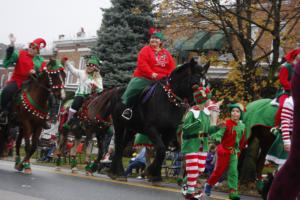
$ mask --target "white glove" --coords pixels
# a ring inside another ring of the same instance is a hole
[[[9,34],[10,46],[14,46],[15,42],[16,42],[16,38],[15,38],[14,34],[11,33]]]

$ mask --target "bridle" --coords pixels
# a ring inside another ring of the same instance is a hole
[[[64,87],[64,82],[60,72],[65,69],[61,68],[60,68],[56,70],[50,70],[46,68],[45,68],[42,73],[46,73],[47,77],[49,81],[49,87],[45,86],[45,84],[41,83],[38,78],[39,74],[31,75],[31,79],[35,81],[36,82],[38,87],[42,88],[48,92],[51,93],[53,93],[53,90],[56,89],[63,89]],[[52,74],[56,74],[59,73],[59,77],[60,81],[62,84],[58,84],[54,85],[53,82],[51,75]]]

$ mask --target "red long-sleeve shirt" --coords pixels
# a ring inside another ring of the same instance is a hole
[[[12,76],[8,82],[16,82],[19,88],[20,88],[23,82],[29,79],[29,74],[30,70],[34,69],[37,70],[42,70],[46,65],[43,58],[37,55],[38,56],[33,56],[28,53],[28,51],[22,50],[21,49],[18,53],[16,52],[11,56],[10,60],[5,60],[4,62],[4,66],[7,67],[12,64],[16,63],[15,66]]]
[[[137,66],[137,67],[134,72],[133,76],[136,77],[140,77],[148,79],[153,80],[152,75],[153,73],[157,73],[158,75],[156,79],[157,80],[169,75],[175,68],[175,63],[171,55],[166,49],[163,48],[159,51],[157,52],[149,45],[142,48],[138,55]]]

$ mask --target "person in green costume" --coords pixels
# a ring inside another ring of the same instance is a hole
[[[182,193],[186,199],[194,199],[202,192],[196,191],[198,176],[203,173],[205,169],[205,163],[207,155],[208,149],[208,133],[213,131],[210,125],[210,118],[208,109],[204,109],[206,101],[210,98],[210,90],[208,87],[198,86],[194,86],[194,98],[197,105],[191,108],[184,118],[182,129],[182,138],[181,151],[184,155],[186,165],[185,169],[187,174],[184,181],[187,183],[182,185]]]

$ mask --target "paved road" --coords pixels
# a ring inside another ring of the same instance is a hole
[[[172,185],[165,185],[161,187],[156,187],[151,185],[146,182],[139,180],[131,179],[127,182],[122,182],[114,181],[103,176],[99,175],[91,177],[87,177],[81,173],[75,175],[66,170],[59,172],[50,167],[36,166],[32,166],[33,172],[32,176],[17,172],[13,168],[13,162],[0,161],[0,199],[3,200],[183,200],[183,199],[178,189]],[[226,194],[219,193],[215,193],[211,199],[226,199]],[[244,200],[255,200],[259,198],[245,197]]]

